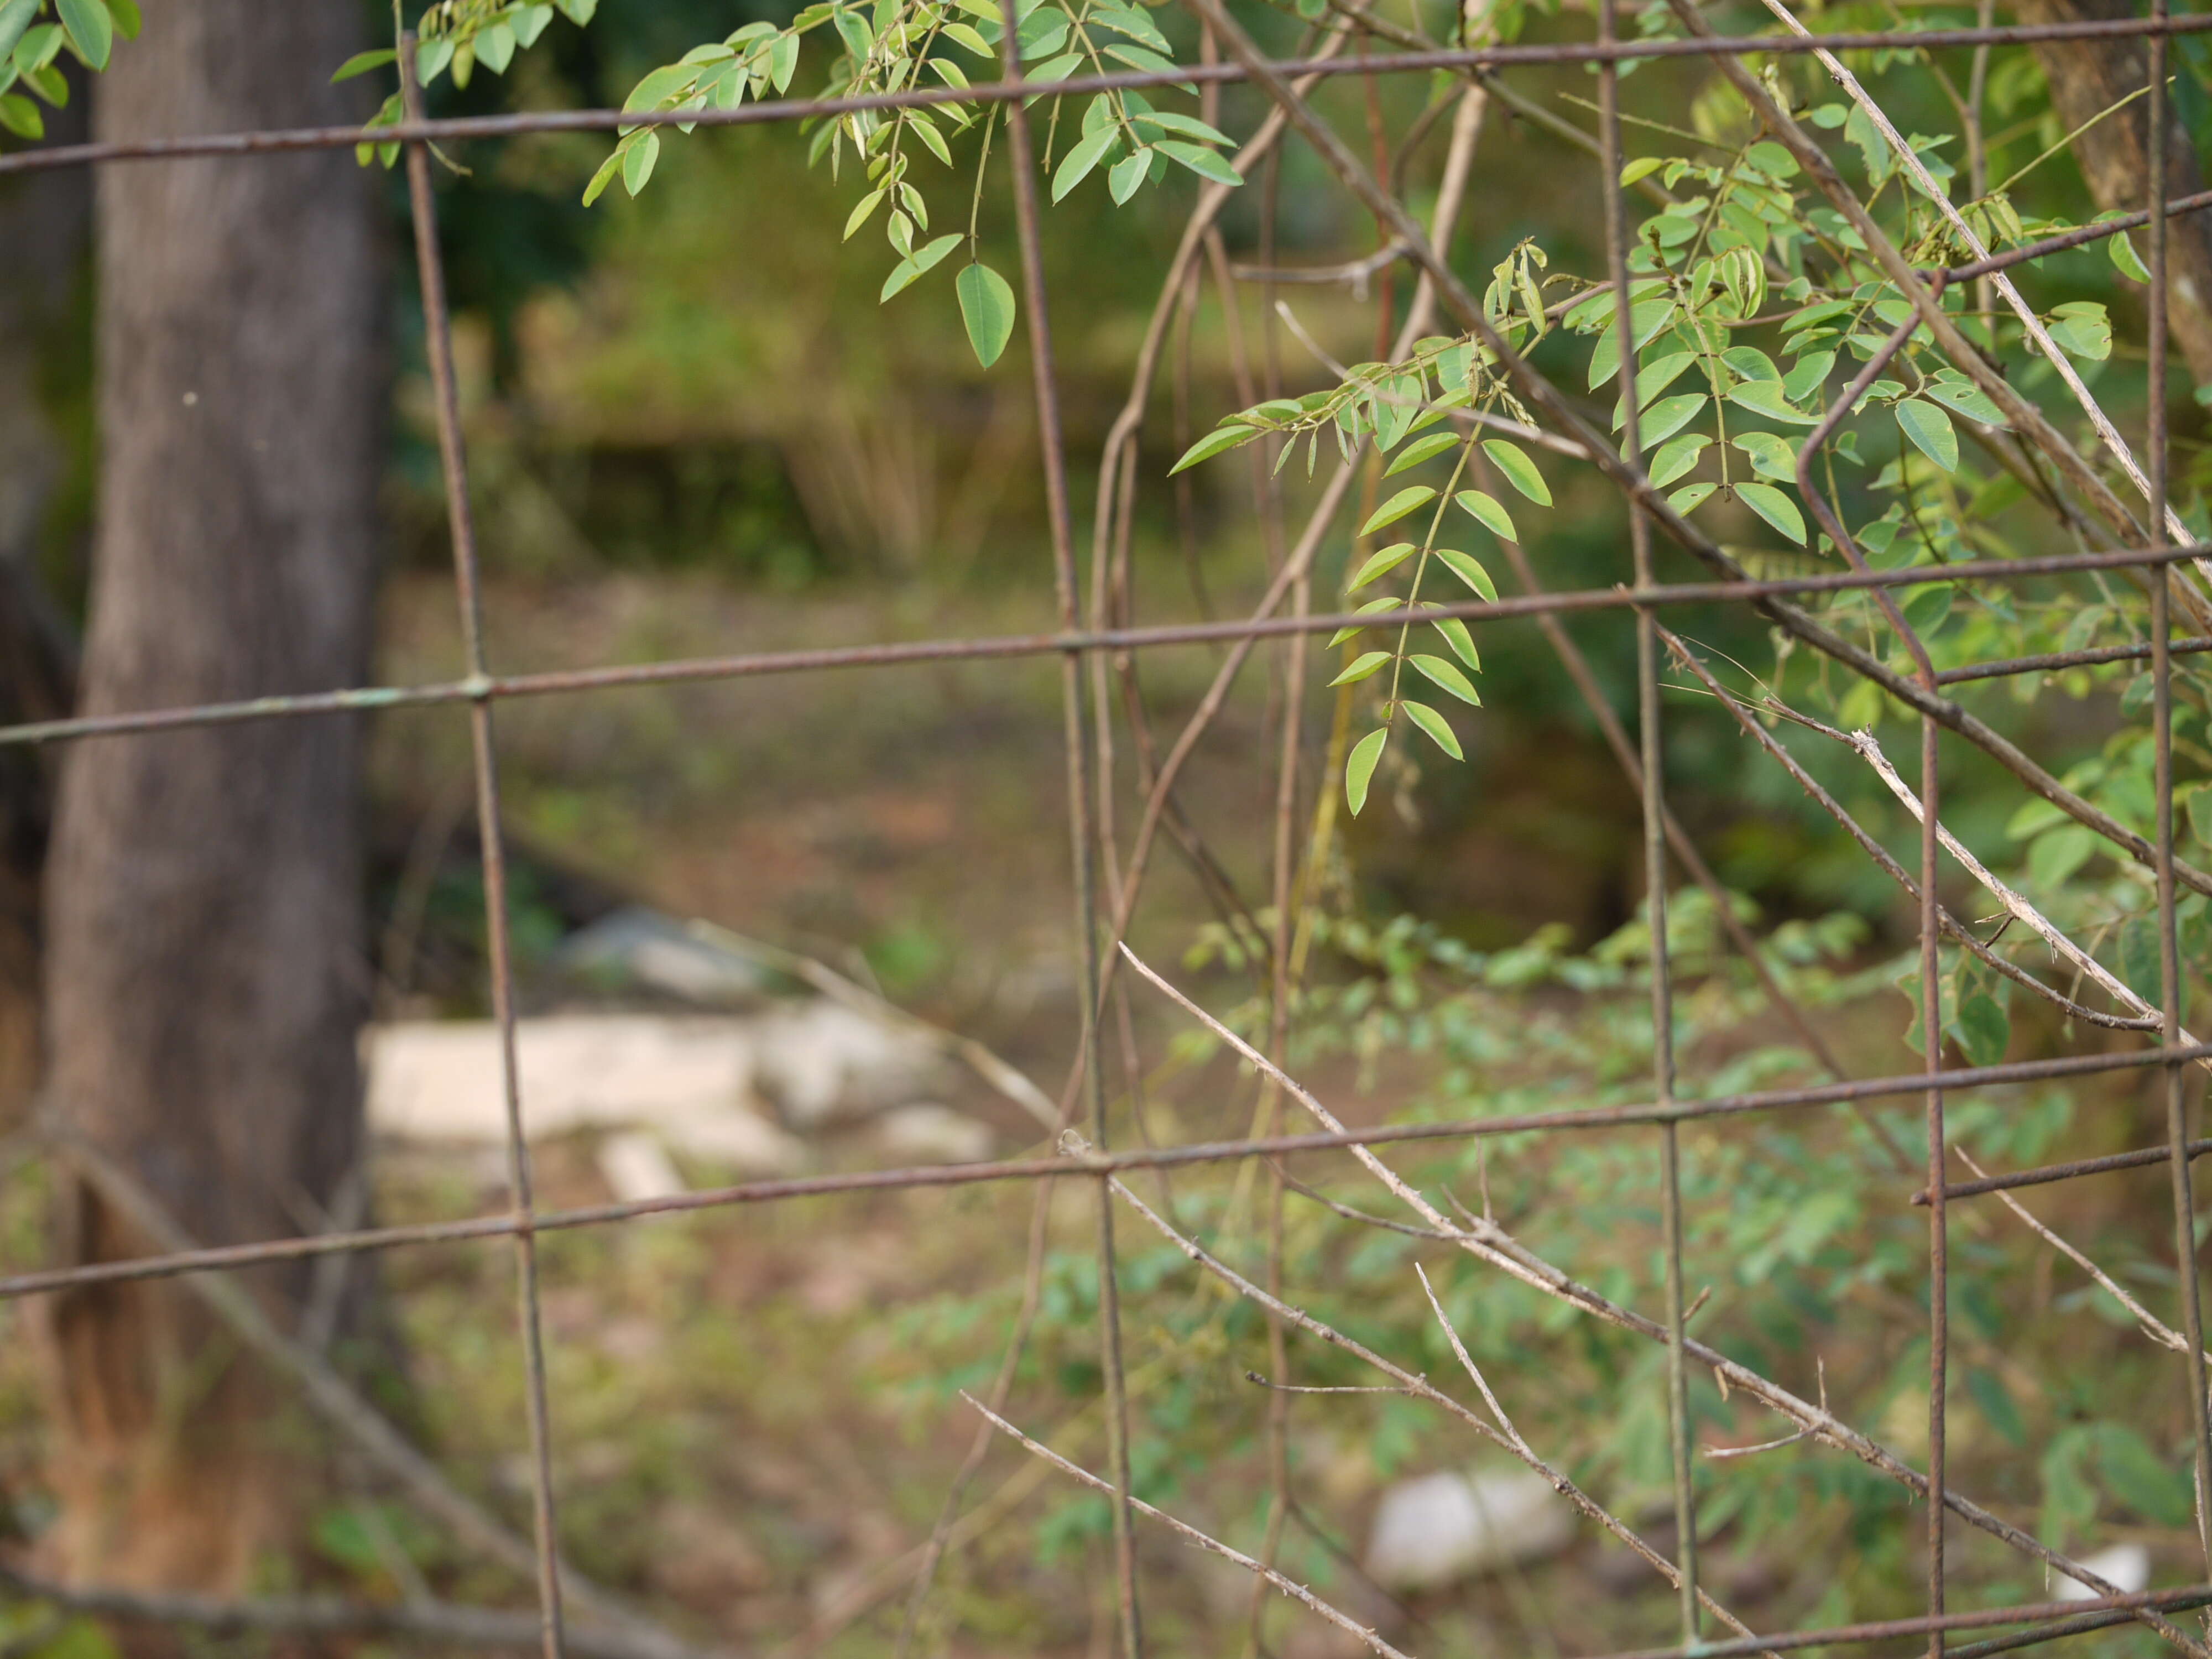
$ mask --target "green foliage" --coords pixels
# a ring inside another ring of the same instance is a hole
[[[67,106],[70,87],[56,62],[64,49],[94,73],[106,68],[117,38],[134,40],[141,28],[141,15],[131,0],[0,0],[0,130],[33,142],[45,137],[45,121],[39,105],[58,109]]]

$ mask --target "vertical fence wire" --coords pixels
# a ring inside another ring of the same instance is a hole
[[[1008,146],[1023,281],[1021,300],[1030,348],[1040,450],[1061,626],[1071,632],[1079,625],[1078,576],[1035,182],[1035,161],[1024,100],[1016,97],[1006,103]],[[1109,1144],[1103,1079],[1097,884],[1097,829],[1089,721],[1105,714],[1089,709],[1084,653],[1072,648],[1062,653],[1062,690],[1068,808],[1074,879],[1080,1024],[1078,1038],[1082,1091],[1091,1140],[1102,1151]],[[1107,1426],[1119,1638],[1122,1659],[1140,1659],[1143,1651],[1131,1492],[1128,1413],[1121,1347],[1112,1192],[1103,1175],[1096,1182],[1099,1343]],[[1018,7],[1006,12],[1001,49],[1003,73],[1011,83],[1023,79]],[[1093,559],[1105,557],[1105,549],[1093,548]]]
[[[425,343],[432,377],[467,673],[482,689],[469,705],[484,900],[489,988],[499,1040],[531,1460],[534,1535],[542,1650],[545,1659],[562,1659],[563,1637],[545,1364],[541,1325],[530,1158],[522,1118],[504,843],[478,562],[451,348],[450,327],[427,143],[405,145],[410,205],[423,310]],[[422,89],[415,72],[413,36],[401,37],[399,70],[407,115],[422,118]]]
[[[2147,166],[2148,272],[2146,395],[2150,546],[2158,550],[2167,545],[2166,519],[2170,490],[2170,442],[2166,403],[2169,331],[2170,240],[2164,214],[2154,210],[2166,198],[2171,109],[2166,89],[2167,42],[2154,33],[2147,42]],[[2184,1371],[2191,1431],[2193,1489],[2200,1552],[2209,1571],[2212,1565],[2212,1422],[2208,1422],[2207,1388],[2191,1173],[2188,1152],[2187,1080],[2182,1062],[2168,1061],[2161,1075],[2170,1164],[2180,1326],[2185,1348]],[[2173,785],[2172,572],[2162,566],[2150,573],[2157,895],[2160,956],[2160,1042],[2169,1050],[2179,1047],[2185,1012],[2178,925]],[[2150,0],[2153,23],[2166,21],[2169,0]]]
[[[1640,795],[1650,948],[1653,1096],[1662,1109],[1673,1102],[1675,1081],[1668,928],[1668,862],[1656,617],[1647,605],[1634,611],[1640,749]],[[1682,1640],[1694,1645],[1699,1636],[1696,1522],[1685,1334],[1681,1196],[1678,1125],[1669,1119],[1659,1129],[1669,1437]],[[1601,137],[1599,163],[1603,171],[1607,253],[1619,336],[1620,453],[1626,466],[1640,477],[1643,468],[1625,193],[1618,64],[1607,60],[1600,68]],[[1639,592],[1654,586],[1650,523],[1639,502],[1627,499],[1633,582]],[[1600,0],[1596,36],[1601,43],[1615,40],[1617,0]]]

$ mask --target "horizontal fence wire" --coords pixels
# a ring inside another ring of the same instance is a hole
[[[1716,1119],[1916,1095],[1928,1090],[1930,1074],[1916,1073],[1737,1094],[1495,1116],[1120,1151],[763,1180],[647,1200],[539,1212],[525,1224],[510,1214],[289,1237],[0,1277],[0,1302],[97,1284],[161,1278],[327,1255],[506,1237],[522,1230],[559,1231],[744,1205],[842,1194],[1070,1178],[1397,1144],[1477,1139],[1511,1134],[1586,1131]],[[2212,1042],[1946,1070],[1933,1079],[1946,1091],[1968,1091],[2212,1060]],[[2166,1148],[2118,1155],[2114,1169],[2163,1160]],[[1968,1182],[1947,1188],[1951,1192],[1994,1190],[1991,1185]]]
[[[1109,1152],[1070,1140],[1058,1155],[757,1181],[641,1200],[546,1211],[532,1207],[517,1121],[515,1201],[500,1214],[202,1248],[0,1277],[0,1303],[87,1286],[230,1270],[304,1258],[508,1237],[522,1254],[522,1321],[533,1389],[541,1613],[522,1636],[556,1659],[563,1648],[531,1243],[540,1233],[808,1198],[1079,1178],[1100,1183],[1115,1174],[1416,1144],[1657,1126],[1668,1134],[1666,1178],[1673,1194],[1673,1125],[1924,1094],[1929,1103],[1929,1183],[1899,1199],[1931,1208],[1932,1488],[1943,1492],[1945,1201],[2164,1163],[2173,1166],[2185,1238],[2189,1164],[2212,1145],[2174,1132],[2168,1144],[1957,1182],[1943,1181],[1941,1101],[1946,1093],[2157,1069],[2178,1092],[2182,1066],[2212,1060],[2212,1043],[2180,1042],[2176,974],[2169,964],[2162,999],[2165,1042],[2139,1049],[1945,1070],[1931,1019],[1928,1069],[1912,1074],[1682,1099],[1662,1054],[1652,1101]],[[502,700],[934,662],[1060,657],[1315,635],[1402,619],[1499,623],[1631,609],[1638,617],[1646,766],[1638,782],[1654,871],[1662,869],[1652,612],[1662,606],[1750,603],[1866,590],[1887,608],[1895,589],[2168,566],[2212,556],[2212,544],[2156,546],[2166,490],[2163,423],[2153,402],[2152,547],[2107,552],[1664,585],[1646,575],[1648,528],[1631,500],[1637,585],[1376,612],[1276,617],[750,653],[501,676],[483,665],[467,493],[448,368],[441,371],[440,414],[471,671],[461,679],[87,715],[0,727],[0,747],[143,735],[231,723],[459,704],[473,710],[493,938],[503,927],[490,705]],[[758,125],[948,104],[1009,104],[1017,124],[1024,100],[1308,77],[1454,72],[1482,78],[1515,69],[1585,64],[1598,69],[1606,99],[1601,163],[1617,181],[1623,161],[1613,102],[1618,66],[1645,61],[2145,40],[2151,43],[2150,91],[2161,86],[2166,40],[2212,28],[2212,15],[2083,20],[1996,27],[1630,40],[1613,39],[1607,0],[1596,40],[1219,63],[1030,82],[1010,43],[1003,79],[963,87],[751,103],[732,110],[570,110],[426,120],[410,75],[407,118],[392,126],[306,128],[49,146],[0,155],[0,177],[102,164],[264,155],[406,143],[434,353],[444,350],[442,290],[422,146],[552,133]],[[1614,1656],[1614,1659],[1702,1659],[1926,1637],[1938,1655],[1945,1632],[2031,1626],[1948,1652],[1966,1659],[2212,1602],[2206,1585],[1960,1613],[1943,1607],[1942,1504],[1931,1505],[1929,1612],[1911,1618],[1709,1642],[1699,1638],[1693,1561],[1683,1558],[1684,1644]],[[2166,280],[2166,220],[2212,207],[2212,190],[2167,199],[2162,151],[2151,170],[2148,208],[2033,240],[1962,265],[1930,268],[1938,287],[1996,274],[2148,225],[2154,300]],[[2166,721],[2171,658],[2212,651],[2212,637],[2169,638],[2162,599],[2150,642],[2004,659],[1920,673],[1930,697],[1938,685],[2149,661]],[[1923,702],[1923,957],[1932,959],[1936,823],[1933,719]],[[2161,918],[2171,964],[2175,901],[2170,821],[2157,846]],[[1677,1261],[1671,1270],[1669,1320],[1679,1424],[1683,1321]],[[514,1083],[511,970],[497,949],[492,969]],[[1677,1511],[1695,1536],[1683,1444],[1676,1445]],[[1038,368],[1040,417],[1057,422],[1057,393],[1048,361]],[[2159,796],[2171,819],[2170,730],[2161,723]],[[1136,1652],[1135,1602],[1125,1562],[1122,1612],[1126,1651]],[[1664,1022],[1668,968],[1655,949],[1654,1005]],[[1079,874],[1094,831],[1076,790]],[[2150,361],[2163,364],[2164,325],[2154,304]],[[1622,453],[1638,467],[1634,410],[1629,410]],[[1042,360],[1042,280],[1029,295]],[[216,1607],[175,1614],[180,1623],[222,1621]],[[1055,446],[1046,446],[1048,481],[1063,489]],[[1083,740],[1080,696],[1070,702],[1072,743]],[[1618,267],[1612,282],[1625,312],[1629,280]],[[2164,99],[2152,98],[2154,131],[2163,131]],[[1023,205],[1025,252],[1033,254],[1034,226]],[[1110,1280],[1110,1235],[1100,1247]]]
[[[2211,542],[2170,548],[1967,562],[1893,569],[1611,589],[1568,590],[1476,601],[1428,604],[1408,612],[1330,613],[852,646],[662,660],[629,665],[467,677],[459,680],[403,687],[364,687],[0,726],[0,746],[134,735],[277,718],[365,712],[850,669],[1122,651],[1328,633],[1352,625],[1375,627],[1401,620],[1455,619],[1486,623],[1638,608],[1685,605],[2162,566],[2212,556]],[[1938,677],[1939,682],[2058,669],[2148,656],[2149,646],[1997,662]],[[2177,641],[2175,650],[2212,650],[2212,641]]]
[[[631,112],[608,109],[544,112],[410,121],[382,127],[319,127],[48,147],[0,156],[0,174],[111,162],[242,156],[411,142],[450,142],[554,132],[623,131],[643,126],[726,127],[801,121],[866,112],[1244,82],[1254,73],[1242,64],[1224,63],[1066,78],[1048,82],[977,82],[963,88],[933,88],[845,97],[769,100],[723,110]],[[1844,32],[1817,36],[1778,35],[1556,43],[1275,60],[1267,67],[1284,78],[1462,70],[1479,74],[1512,68],[1689,58],[2001,46],[2192,34],[2212,28],[2212,14],[2163,20],[2084,20],[1978,28]]]

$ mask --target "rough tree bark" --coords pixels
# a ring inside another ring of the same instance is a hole
[[[0,245],[9,255],[0,265],[0,453],[9,459],[0,471],[0,721],[44,720],[66,713],[72,700],[76,653],[72,634],[47,597],[40,570],[48,513],[68,465],[67,441],[52,409],[58,358],[74,352],[81,321],[71,314],[88,246],[92,180],[79,168],[23,175],[0,187]],[[0,750],[0,1132],[17,1127],[27,1111],[39,1066],[40,884],[52,805],[50,762],[38,750]],[[47,143],[71,143],[85,136],[82,87],[68,107],[48,112]]]
[[[102,465],[81,707],[94,713],[334,687],[362,679],[370,644],[374,502],[382,416],[373,185],[348,153],[111,167],[97,181],[98,404]],[[312,1229],[362,1147],[355,1036],[368,1001],[356,722],[283,720],[74,746],[64,761],[48,875],[47,1107],[55,1122],[121,1164],[200,1240],[244,1241]],[[62,1570],[126,1585],[234,1589],[285,1532],[300,1468],[268,1425],[276,1388],[211,1333],[189,1292],[156,1283],[58,1297],[51,1310]],[[330,73],[360,45],[367,12],[353,0],[199,0],[146,7],[143,38],[119,47],[99,90],[97,136],[110,139],[358,120],[367,111]],[[82,1186],[59,1206],[64,1259],[109,1260],[146,1245]],[[291,1326],[309,1273],[273,1269],[253,1282]]]
[[[2058,118],[2069,133],[2144,88],[2148,68],[2143,41],[2131,39],[2110,41],[2057,41],[2036,46]],[[2172,339],[2198,385],[2212,384],[2212,215],[2197,212],[2169,222],[2170,321]],[[2145,206],[2148,149],[2147,100],[2139,97],[2073,141],[2072,151],[2100,210],[2140,210]],[[2017,21],[2027,24],[2136,17],[2141,13],[2130,0],[2017,0]],[[2188,133],[2177,119],[2169,125],[2167,193],[2173,198],[2204,189],[2200,162]]]

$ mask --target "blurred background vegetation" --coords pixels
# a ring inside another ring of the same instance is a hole
[[[588,135],[473,143],[440,186],[497,670],[1049,627],[1054,621],[1024,346],[979,370],[944,282],[875,297],[888,262],[879,246],[839,243],[848,199],[776,128],[738,128],[671,143],[651,190],[579,204],[605,141]],[[565,1527],[580,1566],[750,1651],[890,1652],[902,1564],[927,1531],[971,1426],[952,1390],[985,1385],[1019,1296],[1029,1195],[983,1191],[842,1200],[550,1239],[545,1248]],[[524,851],[517,940],[534,966],[577,921],[618,898],[770,938],[874,979],[895,1000],[1001,1048],[1052,1091],[1073,1021],[1056,671],[1050,663],[947,665],[543,700],[501,714],[512,827]],[[1468,766],[1433,770],[1358,821],[1330,887],[1311,1015],[1297,1056],[1349,1116],[1462,1115],[1640,1098],[1638,804],[1550,649],[1532,626],[1483,635],[1487,682]],[[1922,1212],[1905,1205],[1913,1182],[1840,1114],[1688,1134],[1693,1279],[1733,1353],[1815,1392],[1911,1455],[1925,1437]],[[2186,1568],[2171,1370],[2107,1304],[1995,1212],[1960,1221],[1961,1484],[2057,1543],[2149,1540],[2163,1567]],[[1632,1519],[1664,1507],[1663,1384],[1656,1349],[1563,1321],[1462,1261],[1312,1206],[1292,1206],[1286,1275],[1353,1333],[1435,1376],[1450,1368],[1407,1264],[1430,1262],[1449,1309],[1524,1429]],[[1666,737],[1676,808],[1840,1051],[1865,1073],[1906,1070],[1911,914],[1896,891],[1721,710],[1674,695]],[[1360,1517],[1389,1480],[1466,1461],[1468,1437],[1397,1399],[1300,1405],[1288,1567],[1431,1650],[1543,1654],[1667,1639],[1671,1601],[1656,1577],[1586,1540],[1571,1553],[1399,1604],[1362,1584]],[[1141,1237],[1125,1260],[1140,1492],[1249,1544],[1265,1508],[1258,1314],[1195,1285],[1175,1250]],[[1917,1611],[1916,1511],[1856,1463],[1814,1445],[1730,1465],[1710,1508],[1718,1590],[1762,1627]],[[1007,1454],[972,1500],[998,1522],[954,1556],[926,1634],[957,1653],[1097,1653],[1109,1619],[1103,1510]],[[467,817],[467,731],[447,710],[385,715],[374,753],[379,914],[386,924],[426,836],[448,848],[407,962],[380,964],[386,1013],[481,1008]],[[1078,520],[1087,525],[1091,464],[1179,231],[1188,181],[1130,204],[1087,189],[1052,210],[1047,250]],[[483,1491],[515,1507],[520,1430],[503,1256],[439,1249],[392,1258],[423,1431]],[[1422,1167],[1621,1299],[1651,1305],[1656,1188],[1648,1140],[1498,1143]],[[396,438],[387,481],[380,678],[444,678],[459,665],[421,323],[405,247],[403,182],[388,178]],[[433,113],[617,105],[649,68],[747,21],[787,20],[775,4],[605,0],[587,30],[556,27],[505,77],[433,88]],[[1139,621],[1235,612],[1263,586],[1263,549],[1233,468],[1200,469],[1182,496],[1147,489],[1135,549]],[[1559,266],[1589,270],[1597,180],[1586,161],[1493,107],[1454,258],[1480,274],[1533,235]],[[1102,1460],[1082,1208],[1057,1213],[1019,1399],[1097,1468]],[[1267,677],[1250,672],[1191,769],[1184,801],[1232,878],[1265,891],[1273,738]],[[2148,1090],[2131,1081],[1989,1095],[1957,1108],[1958,1133],[1986,1160],[2112,1150],[2158,1138]],[[1684,1065],[1708,1092],[1808,1076],[1695,903],[1677,923],[1704,988]],[[310,1563],[276,1571],[383,1591],[422,1571],[458,1598],[503,1586],[399,1509],[362,1500],[319,1522]],[[54,592],[81,611],[94,455],[88,320],[52,331],[40,395],[71,436],[40,543]],[[1163,1139],[1242,1133],[1254,1084],[1158,1007],[1141,1012],[1145,1123]],[[1249,992],[1237,943],[1164,859],[1133,939],[1234,1010]],[[2123,680],[2080,675],[1985,709],[2051,769],[2096,755],[2116,728]],[[2051,1200],[2101,1260],[2168,1293],[2160,1170]],[[1224,1651],[1240,1640],[1245,1586],[1146,1543],[1160,1651]],[[1616,499],[1593,480],[1562,486],[1529,554],[1547,586],[1624,580]],[[1147,427],[1142,477],[1234,406],[1227,331],[1210,295],[1190,335],[1186,413],[1164,375]],[[1370,228],[1302,148],[1285,154],[1276,259],[1322,264],[1367,251]],[[1185,1224],[1249,1266],[1261,1228],[1249,1183],[1231,1173],[1158,1184]],[[1331,82],[1320,100],[1346,131],[1370,118],[1402,137],[1446,88],[1419,77]],[[380,1187],[386,1218],[464,1212],[483,1201],[480,1172],[395,1164]],[[1342,357],[1370,356],[1377,289],[1289,289],[1302,323]],[[1947,820],[1971,844],[2001,846],[2017,799],[1966,757],[1947,780]],[[2061,136],[2033,72],[2008,70],[1991,95],[2015,166]],[[2039,301],[2103,300],[2139,338],[2138,293],[2093,254],[2039,272]],[[1808,764],[1911,863],[1911,827],[1848,754]],[[1613,617],[1569,622],[1620,714],[1632,722],[1632,635]],[[1172,718],[1194,703],[1218,658],[1205,648],[1158,653],[1143,665],[1152,700]],[[1686,64],[1644,67],[1628,94],[1654,119],[1694,120],[1705,73]],[[1674,625],[1763,672],[1775,649],[1736,611],[1685,613]],[[1982,1539],[1960,1544],[1968,1595],[2041,1599],[2033,1576]],[[1517,71],[1520,91],[1580,123],[1595,82],[1575,68]],[[1950,109],[1907,73],[1875,79],[1906,131],[1949,131]],[[603,1197],[590,1159],[550,1148],[544,1201]],[[1750,1443],[1772,1424],[1712,1393],[1698,1420],[1717,1440]],[[2039,175],[2039,204],[2085,220],[2094,210],[2063,155]],[[2015,1057],[2064,1050],[2060,1030],[2017,1010]],[[1258,257],[1251,190],[1222,225],[1234,260]],[[1287,337],[1278,343],[1292,393],[1333,378]],[[0,1212],[27,1253],[36,1189],[12,1188]],[[1350,1363],[1301,1352],[1299,1380],[1362,1383]],[[998,191],[982,227],[1002,270],[1015,264]],[[1407,165],[1411,205],[1423,210],[1441,144]],[[1243,88],[1224,94],[1226,130],[1247,132],[1260,111]],[[19,1525],[35,1530],[35,1482],[16,1459]],[[1311,1632],[1272,1626],[1274,1651],[1318,1654]],[[7,1407],[28,1444],[32,1394],[14,1375]],[[1333,594],[1350,549],[1340,538],[1316,573]],[[2194,423],[2179,434],[2191,487],[2204,455]],[[1972,9],[1914,7],[1932,25],[1972,23]],[[1580,30],[1579,17],[1533,19],[1529,37]]]

